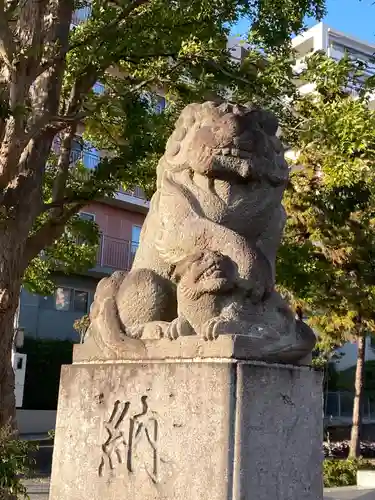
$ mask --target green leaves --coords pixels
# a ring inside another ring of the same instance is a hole
[[[307,68],[302,77],[301,81],[309,81],[315,85],[315,92],[310,94],[297,97],[294,102],[295,111],[298,117],[298,130],[295,135],[289,130],[285,133],[289,144],[300,151],[299,161],[304,164],[313,165],[318,168],[323,178],[323,183],[328,186],[339,186],[343,184],[351,186],[358,182],[371,182],[374,178],[374,170],[371,163],[375,160],[374,138],[375,118],[375,113],[368,108],[368,96],[364,91],[364,63],[352,61],[346,56],[338,62],[317,53],[307,59]]]
[[[323,463],[323,471],[324,487],[328,488],[335,487],[340,487],[356,485],[357,479],[357,471],[360,469],[372,470],[374,466],[373,466],[372,462],[362,459],[349,458],[344,460],[334,459],[331,460],[325,459]]]
[[[296,95],[293,102],[295,113],[294,120],[284,125],[283,132],[286,141],[294,150],[299,152],[296,164],[303,166],[292,173],[290,186],[286,193],[285,204],[289,217],[278,263],[278,280],[311,315],[310,321],[322,335],[322,342],[328,345],[342,342],[350,335],[357,335],[374,326],[375,314],[374,288],[375,284],[375,254],[373,249],[375,244],[375,112],[369,109],[363,74],[365,68],[362,62],[351,61],[347,56],[337,63],[321,54],[316,54],[307,59],[307,68],[301,79],[315,83],[314,93]]]
[[[32,260],[26,270],[23,280],[23,284],[29,291],[43,295],[49,295],[53,293],[55,286],[52,276],[54,272],[62,272],[68,274],[87,270],[95,265],[99,244],[99,231],[97,225],[93,222],[80,219],[79,216],[75,216],[67,223],[65,231],[61,237],[56,240],[53,244],[45,249],[42,254]]]
[[[290,64],[290,35],[303,29],[305,15],[315,15],[318,19],[325,13],[323,0],[212,0],[91,0],[74,1],[73,23],[66,41],[71,14],[61,0],[55,0],[33,8],[28,28],[23,23],[25,6],[21,5],[15,10],[9,30],[14,39],[14,60],[20,61],[12,78],[19,83],[17,102],[9,107],[11,81],[3,80],[0,99],[0,130],[8,130],[9,147],[15,151],[8,169],[18,173],[21,156],[30,143],[18,148],[29,132],[29,124],[36,124],[32,135],[35,158],[28,152],[23,170],[30,172],[29,192],[33,193],[32,214],[22,238],[30,264],[24,276],[25,283],[30,289],[46,292],[52,289],[51,273],[57,270],[68,272],[90,266],[95,259],[96,243],[90,236],[85,244],[77,243],[75,227],[77,220],[68,222],[68,230],[63,233],[63,227],[71,216],[89,201],[113,196],[119,187],[131,188],[139,184],[149,196],[155,188],[156,166],[179,111],[189,102],[229,96],[231,100],[241,103],[249,101],[275,109],[282,118],[285,113],[282,97],[294,95]],[[241,18],[249,22],[248,42],[250,49],[243,61],[233,61],[232,54],[227,48],[227,38],[231,29]],[[104,153],[98,165],[91,169],[86,168],[82,159],[72,158],[72,137],[83,132],[84,138]],[[165,95],[168,105],[163,112],[155,110],[154,94]],[[16,192],[11,196],[12,209],[19,213],[24,198]],[[53,134],[60,138],[62,148],[47,157]],[[50,34],[43,19],[49,11],[54,24]],[[11,120],[16,116],[18,125],[16,134]],[[44,255],[35,257],[44,246]],[[103,86],[102,91],[96,85],[97,81]],[[53,63],[56,73],[50,71]],[[28,206],[22,209],[31,213]]]
[[[243,14],[251,19],[252,25],[252,30],[256,39],[260,40],[268,46],[275,47],[282,45],[287,38],[294,33],[298,33],[304,26],[304,17],[306,16],[321,19],[325,13],[325,1],[303,2],[296,2],[281,0],[275,1],[266,1],[262,2],[254,1],[242,2],[247,5],[243,7]],[[300,16],[303,10],[305,16]]]
[[[0,428],[0,495],[4,495],[7,499],[7,494],[14,495],[18,498],[30,499],[24,486],[21,481],[21,475],[28,476],[34,460],[31,457],[31,452],[35,451],[36,447],[28,441],[19,439],[9,425]]]

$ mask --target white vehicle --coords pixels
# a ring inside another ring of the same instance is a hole
[[[15,391],[16,407],[21,408],[23,403],[23,399],[26,369],[27,355],[19,353],[16,350],[17,346],[19,348],[23,346],[24,332],[22,328],[16,328],[15,332],[12,353],[12,366],[14,371],[15,377]]]

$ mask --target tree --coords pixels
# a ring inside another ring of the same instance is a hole
[[[93,267],[95,263],[98,249],[99,233],[97,225],[93,222],[80,219],[78,216],[74,216],[67,222],[64,233],[48,247],[43,250],[41,254],[37,256],[30,262],[23,275],[22,284],[25,288],[31,292],[43,295],[48,295],[53,293],[55,288],[55,284],[53,280],[53,273],[60,272],[67,274],[85,271]]]
[[[363,391],[363,374],[365,354],[365,340],[370,330],[374,328],[375,309],[375,111],[369,108],[369,92],[373,91],[374,81],[365,78],[366,65],[360,61],[353,61],[347,56],[337,63],[318,52],[307,59],[307,69],[299,78],[316,86],[314,92],[307,95],[299,95],[293,103],[294,118],[284,130],[285,140],[297,154],[296,164],[302,167],[292,169],[291,181],[285,197],[285,203],[289,218],[278,261],[278,279],[281,289],[288,293],[310,318],[310,322],[319,330],[321,347],[331,349],[350,339],[357,341],[358,355],[355,382],[355,393],[350,455],[359,456],[360,433]]]
[[[285,69],[289,35],[302,29],[305,14],[319,18],[324,14],[324,0],[285,0],[275,6],[273,1],[217,0],[95,0],[91,2],[67,0],[0,0],[0,310],[0,336],[2,347],[0,362],[0,427],[14,415],[13,374],[10,364],[13,317],[17,306],[20,287],[26,271],[31,275],[33,266],[44,265],[38,258],[42,250],[51,248],[64,231],[64,227],[87,201],[113,195],[120,183],[152,186],[152,169],[164,138],[153,130],[167,131],[174,113],[184,101],[230,92],[242,99],[251,95],[264,99],[269,89],[273,97],[288,80],[272,76]],[[110,156],[89,172],[79,164],[72,168],[71,155],[73,139],[84,123],[88,136],[100,146],[108,149]],[[252,51],[243,65],[234,64],[226,47],[226,38],[231,27],[241,17],[248,17],[252,28]],[[144,97],[157,88],[161,89],[177,104],[161,117],[152,112]],[[73,11],[78,8],[91,11],[88,21],[72,28]],[[258,63],[268,52],[275,65],[275,71]],[[51,149],[58,137],[60,146],[56,158],[51,160]],[[106,90],[97,94],[94,84],[100,81]]]
[[[78,333],[80,337],[80,343],[83,343],[86,333],[90,325],[90,320],[89,315],[85,315],[80,318],[74,321],[73,327]]]

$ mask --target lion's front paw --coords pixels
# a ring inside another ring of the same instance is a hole
[[[181,336],[186,336],[193,335],[194,331],[189,323],[183,316],[179,316],[172,321],[169,325],[167,329],[166,336],[171,340],[175,340]]]
[[[167,329],[166,336],[171,340],[176,340],[180,335],[181,337],[180,328],[180,323],[179,318],[176,318],[170,323]]]
[[[202,334],[204,339],[210,341],[217,339],[221,332],[219,331],[220,327],[223,323],[223,322],[222,318],[218,317],[214,317],[209,320],[203,325]]]

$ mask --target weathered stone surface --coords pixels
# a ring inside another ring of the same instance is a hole
[[[234,500],[322,500],[323,484],[321,463],[323,458],[322,445],[322,387],[320,374],[304,368],[261,366],[245,363],[241,363],[238,370],[237,389],[238,398],[237,405],[238,410],[236,432],[237,451],[235,469],[235,487]]]
[[[222,335],[212,341],[207,341],[198,336],[180,337],[173,341],[167,338],[153,340],[124,337],[122,343],[114,349],[110,349],[104,343],[98,345],[95,338],[90,337],[86,340],[85,345],[79,344],[74,346],[73,358],[74,362],[103,362],[111,360],[154,360],[212,358],[247,360],[266,360],[270,362],[276,362],[280,357],[280,346],[275,347],[264,338],[262,342],[247,335]],[[295,350],[290,350],[287,343],[283,356],[284,360],[301,365],[311,365],[311,355],[300,359],[300,354]]]
[[[116,272],[99,284],[91,312],[91,324],[88,334],[98,346],[104,346],[103,352],[121,351],[124,337],[155,339],[195,335],[207,340],[214,340],[220,335],[246,335],[252,338],[255,353],[262,353],[266,343],[280,362],[295,362],[309,354],[315,343],[315,335],[304,323],[298,320],[275,289],[275,260],[285,221],[285,213],[281,203],[289,172],[280,140],[275,136],[278,126],[276,118],[270,112],[223,103],[208,102],[203,104],[191,104],[184,109],[167,144],[165,153],[159,162],[157,174],[157,190],[151,201],[151,206],[142,230],[139,248],[130,274]]]
[[[321,500],[323,495],[321,469],[322,413],[321,374],[309,368],[230,360],[211,359],[207,360],[135,361],[98,364],[77,364],[63,367],[59,400],[50,500],[102,500],[123,498],[149,500],[180,500]]]

